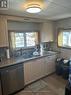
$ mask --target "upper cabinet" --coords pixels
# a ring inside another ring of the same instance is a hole
[[[41,36],[41,42],[46,42],[53,41],[53,22],[45,22],[41,24],[41,32],[40,30]]]
[[[8,46],[8,34],[7,25],[7,21],[6,17],[2,16],[0,16],[0,47],[4,47]]]

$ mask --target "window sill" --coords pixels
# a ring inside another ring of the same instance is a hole
[[[19,49],[25,50],[35,48],[35,46],[32,46],[28,47],[24,47],[12,49],[15,50],[21,50]]]
[[[71,49],[71,47],[67,47],[57,46],[58,48],[67,49]]]

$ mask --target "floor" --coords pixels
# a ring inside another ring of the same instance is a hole
[[[64,89],[67,82],[67,80],[64,80],[62,77],[55,74],[51,75],[34,83],[30,85],[23,90],[16,94],[14,95],[64,95],[64,91],[65,93]]]

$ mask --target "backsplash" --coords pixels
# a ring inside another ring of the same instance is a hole
[[[52,43],[54,42],[43,42],[39,44],[34,47],[30,48],[23,49],[15,50],[10,50],[10,56],[16,58],[14,57],[19,57],[23,56],[24,58],[31,57],[32,56],[34,51],[40,52],[40,45],[44,46],[43,47],[43,49],[48,50],[52,50]]]
[[[0,48],[0,61],[6,58],[6,48]]]
[[[31,57],[32,56],[34,51],[35,51],[35,48],[30,48],[26,49],[23,49],[10,51],[10,56],[16,58],[14,57],[19,57],[23,56],[24,58]]]
[[[46,51],[53,50],[53,42],[42,42],[41,44],[43,48],[43,50],[48,50]]]
[[[53,42],[43,42],[41,43],[39,44],[34,47],[25,49],[15,50],[10,50],[10,57],[16,58],[14,57],[19,57],[23,56],[24,58],[31,57],[32,56],[34,51],[36,51],[40,52],[40,44],[42,45],[44,50],[53,50]],[[0,48],[0,57],[2,60],[7,58],[7,57],[6,54],[7,56],[6,52],[7,48]]]

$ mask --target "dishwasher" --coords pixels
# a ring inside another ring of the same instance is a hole
[[[24,79],[23,68],[23,64],[18,64],[16,65],[15,65],[3,68],[1,71],[1,83],[2,91],[2,95],[9,95],[20,90],[24,88]]]

